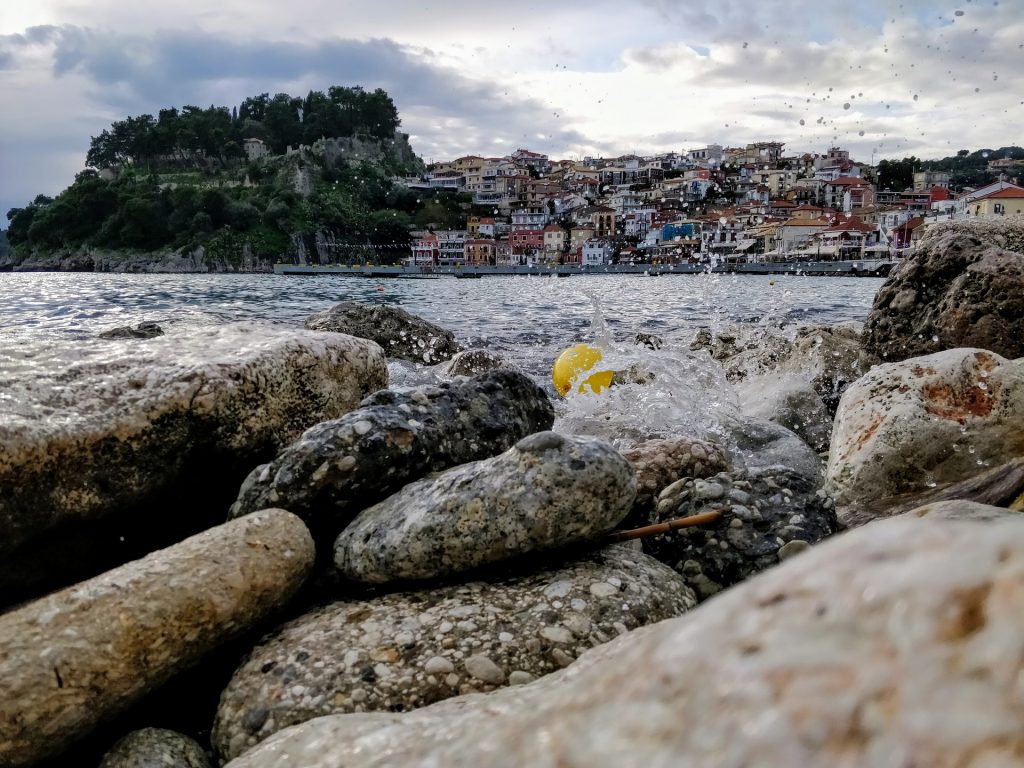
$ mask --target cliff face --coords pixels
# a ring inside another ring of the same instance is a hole
[[[255,257],[249,248],[245,247],[236,262],[209,255],[202,246],[192,249],[169,250],[152,252],[107,251],[96,249],[84,248],[73,251],[57,251],[42,253],[32,253],[25,257],[20,257],[10,253],[0,261],[0,270],[11,271],[75,271],[98,272],[153,273],[249,273],[272,272],[274,266],[270,260]]]

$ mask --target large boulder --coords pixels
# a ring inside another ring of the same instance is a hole
[[[0,347],[0,387],[4,416],[0,421],[0,605],[98,573],[220,522],[251,467],[269,459],[315,423],[349,412],[369,393],[387,385],[387,369],[382,351],[374,343],[346,336],[237,324],[211,328],[175,329],[162,337],[145,340],[80,340],[74,345],[36,343],[30,353],[12,346]]]
[[[684,479],[670,486],[661,493],[651,524],[721,510],[721,516],[713,522],[642,539],[643,550],[681,574],[700,599],[704,599],[784,560],[837,531],[839,527],[833,502],[820,485],[797,473],[782,468],[749,474],[743,471],[723,472],[706,479]]]
[[[197,663],[208,653],[271,615],[299,589],[313,565],[313,540],[301,520],[283,510],[267,510],[222,525],[95,578],[0,615],[0,765],[25,766],[64,749],[103,720],[125,710],[180,671]]]
[[[1024,305],[1024,221],[1009,219],[1005,222],[971,221],[932,226],[913,254],[895,269],[879,291],[865,325],[864,341],[865,349],[887,361],[898,361],[958,347],[975,347],[985,349],[1010,359],[1024,357],[1024,334],[1022,330]]]
[[[231,758],[287,726],[324,715],[347,712],[406,711],[461,694],[521,684],[563,668],[583,652],[637,627],[680,615],[696,603],[692,593],[675,573],[651,558],[621,545],[614,545],[589,556],[559,566],[491,583],[479,582],[328,605],[287,624],[251,653],[222,695],[213,740],[221,756]]]
[[[379,344],[389,358],[400,358],[427,365],[447,361],[460,350],[460,346],[451,332],[412,314],[396,306],[353,302],[342,302],[327,310],[310,316],[305,322],[305,327],[311,330],[336,332],[371,340]]]
[[[922,519],[882,521],[827,541],[677,618],[642,628],[585,654],[569,668],[529,685],[452,699],[409,713],[348,714],[320,718],[279,732],[231,764],[229,768],[268,768],[291,764],[305,768],[400,768],[423,765],[512,767],[612,766],[800,766],[811,768],[846,766],[1010,766],[1020,764],[1024,719],[1017,682],[1024,673],[1024,522],[956,522]]]
[[[321,529],[331,540],[359,512],[427,474],[501,453],[527,435],[552,427],[554,410],[545,392],[525,374],[504,369],[466,380],[399,391],[383,390],[364,400],[359,408],[336,420],[316,425],[268,464],[257,468],[247,477],[230,512],[234,517],[275,504],[286,508],[311,523],[319,541]]]
[[[636,479],[631,465],[611,445],[592,438],[563,436],[553,432],[540,432],[520,440],[512,449],[496,457],[464,465],[411,484],[384,501],[360,513],[338,537],[334,549],[334,562],[341,575],[354,581],[375,584],[404,580],[432,579],[525,555],[597,539],[615,527],[628,513],[636,493]]]
[[[1024,366],[980,349],[955,349],[901,362],[880,365],[852,385],[843,396],[835,422],[826,475],[828,485],[839,505],[858,504],[914,492],[980,475],[986,466],[1001,464],[1024,453]]]
[[[212,763],[202,747],[193,739],[177,732],[159,728],[144,728],[130,733],[121,739],[103,757],[98,768],[212,768]]]

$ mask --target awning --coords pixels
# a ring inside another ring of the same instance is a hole
[[[745,251],[754,246],[758,242],[754,240],[751,240],[738,243],[736,249],[738,251]]]

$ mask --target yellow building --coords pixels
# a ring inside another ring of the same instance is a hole
[[[969,204],[968,209],[971,216],[982,218],[998,218],[1008,216],[1019,216],[1024,214],[1024,188],[1016,186],[1010,186],[974,200]]]

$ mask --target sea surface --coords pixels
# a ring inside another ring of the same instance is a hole
[[[176,324],[212,324],[239,320],[300,328],[306,316],[346,300],[395,304],[452,330],[462,342],[492,348],[536,376],[546,375],[559,351],[576,342],[592,339],[602,328],[615,342],[628,343],[637,332],[657,334],[670,344],[685,346],[698,328],[720,329],[737,323],[769,326],[864,321],[882,279],[791,276],[709,275],[525,277],[488,277],[480,279],[373,279],[336,276],[294,277],[267,275],[150,275],[87,273],[0,273],[0,343],[31,345],[38,340],[75,342],[116,326],[154,320],[170,331]]]

